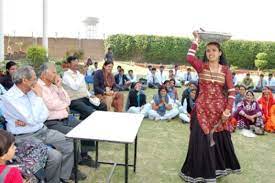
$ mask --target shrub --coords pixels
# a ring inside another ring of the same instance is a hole
[[[267,57],[268,59],[268,55],[265,53],[259,53],[256,55],[255,66],[259,69],[257,70],[262,70],[266,68],[268,64]]]
[[[189,38],[169,37],[158,36],[150,35],[138,35],[134,36],[121,34],[117,34],[108,37],[105,41],[105,47],[113,47],[114,58],[118,60],[132,60],[136,62],[146,62],[160,64],[158,63],[169,64],[186,64],[186,60],[185,60],[187,52],[191,44],[191,40]],[[268,60],[266,67],[268,69],[274,68],[275,62],[275,43],[273,42],[250,41],[236,40],[231,40],[222,44],[222,48],[230,65],[234,65],[235,67],[249,69],[255,69],[255,58],[257,53],[263,52],[267,54],[266,60]],[[198,58],[203,58],[205,43],[201,43],[197,53]]]
[[[45,48],[38,46],[32,46],[27,49],[27,56],[26,54],[27,63],[32,66],[33,66],[34,70],[37,71],[39,69],[40,65],[47,61],[48,60],[47,58],[47,54]]]
[[[82,49],[78,50],[72,49],[74,50],[70,50],[66,51],[65,55],[66,59],[68,56],[74,56],[78,58],[79,60],[83,60],[84,56],[84,51]]]

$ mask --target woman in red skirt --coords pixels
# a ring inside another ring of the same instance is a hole
[[[187,60],[194,68],[198,72],[199,78],[199,92],[194,109],[191,116],[191,130],[188,151],[185,161],[181,170],[180,175],[186,182],[216,182],[216,178],[230,174],[240,172],[240,166],[237,158],[235,154],[234,148],[231,140],[229,119],[231,114],[231,111],[235,97],[235,89],[232,82],[232,75],[227,64],[222,51],[218,42],[209,42],[206,47],[205,55],[203,60],[199,60],[195,55],[200,39],[198,32],[193,32],[195,39],[187,55]]]

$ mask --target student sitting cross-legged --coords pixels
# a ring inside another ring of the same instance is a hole
[[[151,108],[151,105],[149,104],[150,103],[146,104],[146,96],[144,92],[141,88],[142,88],[142,84],[139,82],[137,82],[133,84],[133,89],[130,90],[128,98],[128,111],[126,112],[133,113],[140,113],[144,115],[144,117],[146,117],[148,116],[148,112]]]
[[[160,120],[166,120],[170,121],[173,118],[179,114],[178,109],[174,108],[173,107],[173,102],[167,93],[168,92],[166,87],[162,85],[158,90],[158,92],[153,98],[152,108],[149,112],[149,118],[157,121]]]

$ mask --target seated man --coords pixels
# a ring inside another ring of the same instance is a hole
[[[82,119],[82,120],[86,118],[92,113],[96,110],[100,110],[104,111],[108,110],[106,104],[102,102],[98,102],[98,104],[92,104],[90,98],[96,98],[90,94],[88,90],[85,82],[84,75],[79,72],[78,69],[78,60],[75,56],[70,56],[67,58],[67,62],[69,66],[69,69],[65,72],[64,73],[63,80],[63,84],[64,88],[68,93],[70,97],[71,100],[70,109],[77,111],[80,115],[80,119]]]
[[[128,70],[128,73],[127,78],[131,81],[129,82],[133,83],[137,82],[137,78],[135,74],[134,76],[133,70]]]
[[[185,83],[187,81],[192,82],[190,81],[195,81],[195,77],[194,79],[191,72],[191,68],[189,68],[191,67],[187,68],[187,72],[185,74],[184,72],[183,79],[183,83]]]
[[[171,68],[168,72],[168,80],[173,79],[175,79],[176,83],[177,88],[178,87],[182,85],[181,84],[179,80],[177,80],[174,74],[174,72]]]
[[[181,87],[182,80],[183,76],[182,78],[182,73],[181,72],[178,64],[175,64],[174,69],[174,78],[176,82],[176,86],[175,84],[176,87]]]
[[[164,67],[165,66],[161,65],[159,71],[157,75],[158,75],[158,81],[159,81],[161,85],[167,80],[167,77],[165,73],[164,72]]]
[[[151,73],[152,74],[148,74],[147,77],[147,83],[149,88],[159,88],[160,86],[160,81],[159,81],[157,76],[156,73],[156,68],[152,68]]]
[[[130,87],[131,82],[124,73],[124,69],[122,68],[120,69],[118,74],[116,74],[114,78],[115,78],[116,88],[120,90],[118,91],[128,91],[129,89],[129,85]]]
[[[257,92],[262,92],[263,88],[267,85],[267,82],[264,78],[264,74],[260,74],[260,76],[256,86],[255,85],[255,89],[252,91]]]
[[[67,93],[62,86],[62,80],[56,72],[56,66],[52,63],[48,62],[41,65],[39,72],[39,76],[38,83],[42,90],[42,97],[49,111],[49,115],[47,120],[45,124],[49,129],[53,129],[59,131],[64,134],[66,134],[70,131],[81,122],[76,119],[68,119],[68,115],[69,115],[68,111],[70,103],[70,99]],[[88,154],[88,151],[91,151],[95,142],[82,140],[81,143],[81,160],[79,164],[84,165],[91,166],[95,166],[94,162]]]
[[[233,84],[234,86],[238,85],[238,82],[236,72],[232,72],[232,78]]]
[[[245,86],[247,90],[252,90],[254,86],[252,78],[250,78],[250,73],[247,73],[245,78],[243,79],[242,84],[243,85]]]
[[[56,149],[48,148],[48,160],[46,166],[46,181],[49,182],[59,183],[60,179],[66,182],[70,177],[73,166],[74,159],[73,154],[73,145],[72,140],[66,139],[64,135],[57,131],[48,129],[44,124],[44,123],[48,117],[48,111],[41,97],[42,95],[41,89],[37,83],[35,73],[32,67],[26,66],[17,70],[17,71],[13,76],[13,80],[15,84],[7,93],[2,96],[1,95],[3,115],[7,122],[7,130],[15,135],[16,141],[17,144],[21,144],[27,140],[32,140],[36,142],[40,142],[53,145]]]
[[[275,93],[275,79],[273,78],[273,74],[271,73],[269,73],[267,82],[267,86],[271,89],[272,93]]]

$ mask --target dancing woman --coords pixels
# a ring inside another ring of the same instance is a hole
[[[194,109],[191,116],[191,131],[187,156],[179,175],[187,182],[216,182],[216,178],[226,175],[232,172],[240,172],[240,166],[237,158],[235,154],[234,148],[231,140],[229,119],[235,96],[235,90],[232,81],[232,75],[227,64],[219,43],[215,42],[210,42],[206,45],[206,49],[203,60],[199,60],[195,55],[200,39],[198,32],[193,32],[195,39],[187,55],[187,60],[195,69],[199,75],[199,92]]]

